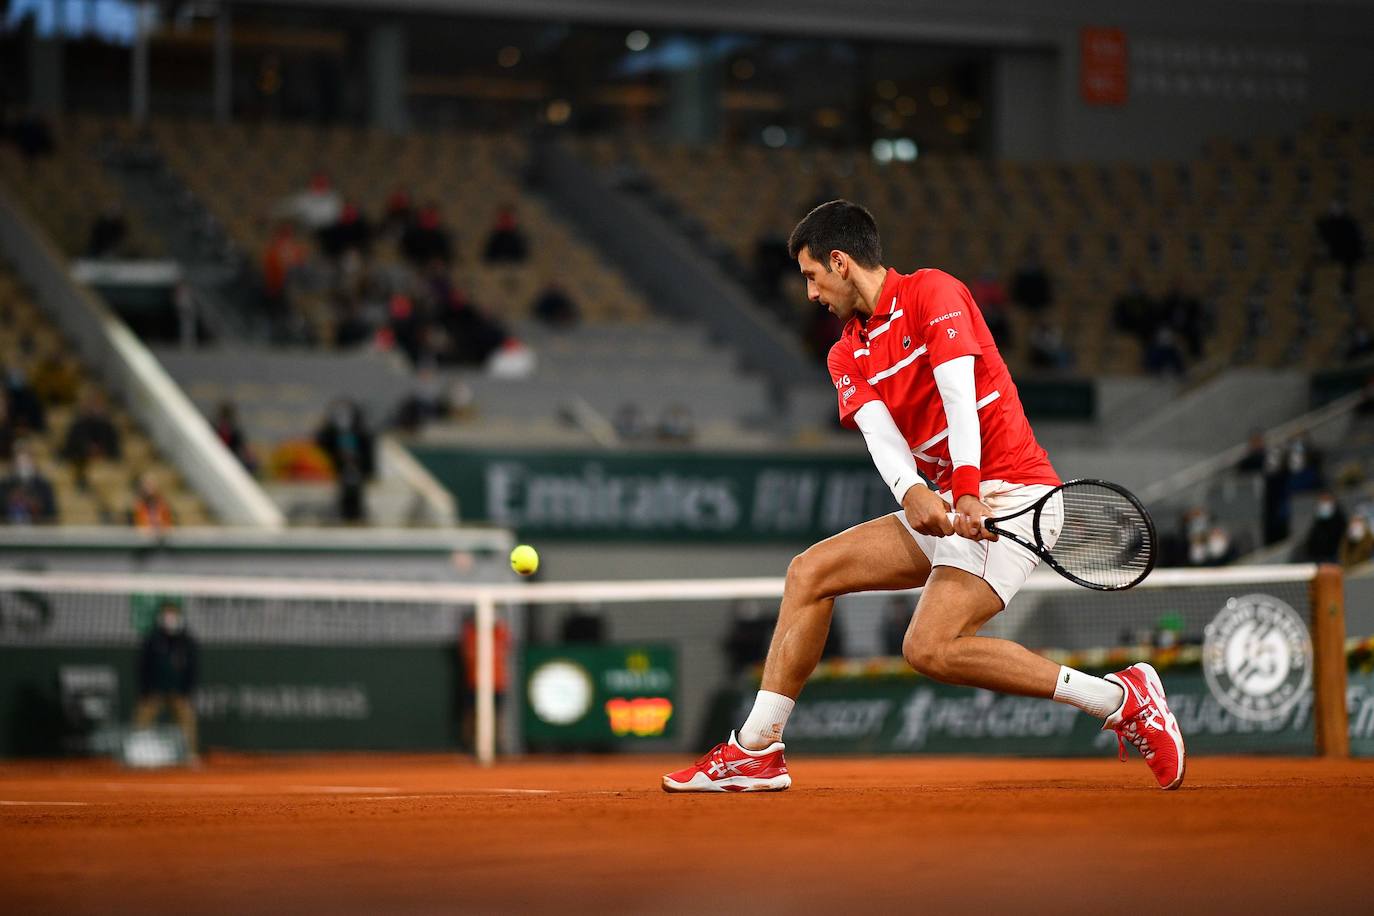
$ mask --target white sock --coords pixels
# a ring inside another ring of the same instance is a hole
[[[744,748],[752,750],[761,750],[776,741],[780,741],[787,721],[795,705],[794,700],[778,693],[762,690],[757,693],[755,703],[746,721],[737,734],[737,740]]]
[[[1091,715],[1105,719],[1120,708],[1124,699],[1124,691],[1119,685],[1103,679],[1061,665],[1053,697],[1055,701],[1074,706]]]

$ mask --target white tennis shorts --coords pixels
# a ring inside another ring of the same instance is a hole
[[[893,513],[934,567],[947,566],[963,570],[985,580],[1000,598],[1004,607],[1010,602],[1039,562],[1039,556],[1004,537],[995,542],[969,539],[956,535],[941,537],[917,533],[909,524],[904,511]],[[1041,498],[1054,487],[1038,484],[1017,484],[993,480],[980,484],[980,497],[996,517],[1012,514]],[[1063,515],[1062,496],[1055,496],[1042,510],[1042,538],[1046,548],[1053,548],[1062,527]],[[1034,512],[1027,513],[1000,525],[1034,543]],[[948,502],[953,503],[951,493],[945,492],[940,495]]]

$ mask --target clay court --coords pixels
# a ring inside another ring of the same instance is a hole
[[[1368,850],[1374,847],[1374,765],[1359,762],[1209,758],[1190,761],[1188,781],[1177,793],[1157,791],[1140,762],[963,759],[800,760],[793,763],[795,789],[775,795],[669,796],[657,789],[658,774],[675,761],[652,758],[515,762],[487,769],[449,757],[220,758],[193,772],[133,772],[104,764],[0,765],[0,893],[6,913],[376,913],[553,911],[698,912],[726,904],[753,913],[834,911],[1086,911],[1141,904],[1167,894],[1170,913],[1368,912]]]

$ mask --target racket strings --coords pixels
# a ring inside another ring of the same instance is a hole
[[[1125,495],[1109,487],[1087,482],[1062,489],[1063,525],[1052,551],[1053,559],[1070,574],[1100,587],[1123,588],[1135,583],[1149,571],[1156,547],[1152,524],[1143,509]]]

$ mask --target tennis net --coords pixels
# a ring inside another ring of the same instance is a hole
[[[777,578],[485,585],[0,571],[0,683],[2,754],[51,750],[53,733],[102,684],[111,716],[126,715],[135,699],[139,644],[166,602],[176,603],[202,650],[196,700],[204,745],[250,748],[381,749],[475,748],[480,759],[529,748],[686,750],[713,741],[743,720],[784,583]],[[1159,571],[1130,592],[1105,594],[1083,591],[1052,575],[1037,574],[983,633],[1013,639],[1073,667],[1104,672],[1144,659],[1158,667],[1194,753],[1342,753],[1349,736],[1360,753],[1374,750],[1374,680],[1363,666],[1372,644],[1344,633],[1341,574],[1332,569],[1298,565]],[[1090,718],[1058,704],[936,684],[912,674],[896,653],[918,593],[857,594],[837,600],[833,646],[804,693],[788,729],[789,748],[838,753],[980,752],[1043,755],[1100,753],[1107,740]],[[1353,718],[1346,728],[1346,674],[1350,663]]]

